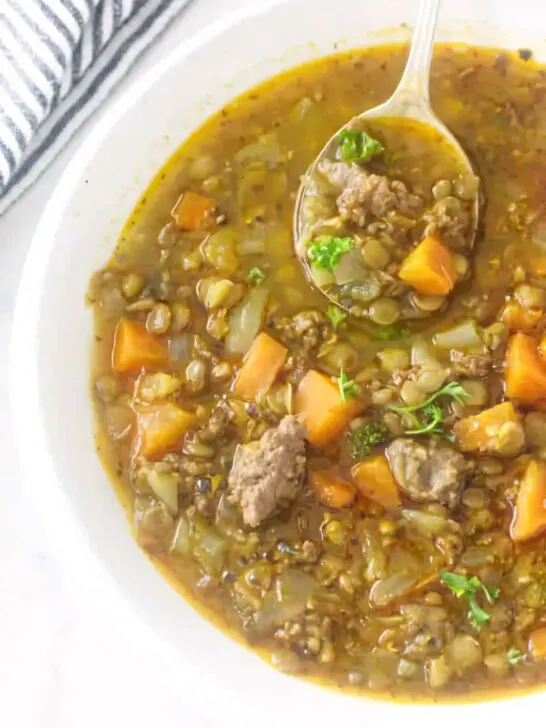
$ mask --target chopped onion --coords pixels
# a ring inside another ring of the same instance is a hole
[[[480,664],[483,656],[482,649],[478,641],[471,636],[466,634],[457,634],[448,645],[446,651],[449,663],[452,668],[458,675],[462,675],[465,671]]]
[[[185,361],[189,360],[191,353],[192,340],[190,334],[184,333],[186,334],[181,334],[171,337],[169,341],[169,358],[174,361]]]
[[[385,606],[398,597],[403,594],[415,584],[417,580],[417,576],[404,573],[396,573],[384,579],[379,580],[374,583],[370,592],[370,601],[372,605],[378,607]]]
[[[175,516],[178,512],[179,507],[178,500],[178,489],[181,479],[179,473],[169,472],[162,472],[155,470],[151,470],[148,474],[148,482],[155,496],[164,503],[171,515]]]
[[[276,581],[275,588],[277,599],[280,601],[294,600],[300,603],[306,603],[316,586],[316,582],[314,578],[308,574],[297,569],[292,569],[280,574]]]
[[[184,515],[181,515],[177,524],[171,548],[171,552],[177,555],[187,555],[190,550],[190,529],[188,521]]]
[[[327,343],[320,348],[317,358],[321,359],[321,363],[326,370],[332,374],[337,373],[342,369],[346,372],[351,371],[358,365],[358,355],[354,348],[347,342],[342,341],[334,343]]]
[[[296,619],[304,613],[308,601],[317,588],[317,583],[313,577],[298,569],[294,569],[283,573],[277,579],[275,586],[275,592],[270,592],[264,597],[262,609],[255,614],[255,624],[260,631],[266,630],[277,624],[281,624],[288,620]]]
[[[260,235],[256,230],[247,237],[245,237],[237,243],[236,249],[239,256],[256,255],[264,254],[266,251],[266,240],[264,235]]]
[[[311,267],[312,274],[316,287],[322,288],[331,285],[335,282],[335,278],[332,273],[325,269],[318,269],[312,266]]]
[[[469,547],[461,556],[460,563],[464,566],[472,568],[483,566],[489,562],[493,562],[495,558],[495,554],[490,551],[492,549],[475,547]]]
[[[433,358],[429,344],[424,339],[417,339],[412,346],[411,355],[411,364],[414,366],[420,366],[424,364],[428,364]]]
[[[400,613],[410,621],[418,623],[422,625],[427,624],[444,622],[448,617],[446,610],[442,607],[411,603],[400,606]]]
[[[246,300],[231,310],[229,317],[229,332],[226,337],[225,342],[226,351],[230,354],[245,355],[260,329],[269,294],[268,286],[263,284],[252,288],[249,292]]]
[[[219,532],[223,535],[232,536],[239,527],[239,522],[240,516],[235,506],[230,503],[226,493],[224,493],[219,497],[218,505],[216,510],[214,523]]]
[[[201,517],[197,516],[193,519],[193,532],[190,541],[193,554],[204,571],[211,576],[219,576],[221,572],[223,565],[227,548],[227,543],[225,538],[221,535]]]
[[[269,164],[279,164],[282,158],[282,153],[278,138],[275,133],[268,133],[263,135],[256,141],[240,149],[235,156],[235,160],[240,164],[244,164],[255,161],[260,161]]]
[[[120,440],[124,438],[130,433],[134,419],[134,413],[130,408],[120,404],[112,404],[105,409],[104,418],[107,430],[110,437],[115,440]]]
[[[355,281],[366,281],[370,276],[370,270],[364,265],[362,255],[359,250],[352,250],[341,255],[339,262],[334,272],[337,285],[343,285]]]
[[[445,349],[469,348],[480,347],[482,343],[474,320],[468,320],[446,331],[436,334],[434,338],[434,343],[437,347]]]

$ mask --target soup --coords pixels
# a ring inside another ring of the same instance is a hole
[[[321,59],[275,78],[232,102],[193,135],[157,175],[126,224],[112,258],[91,279],[88,296],[96,319],[91,391],[97,417],[97,449],[131,519],[136,540],[174,585],[207,617],[258,652],[276,668],[365,694],[426,699],[507,695],[518,689],[543,685],[546,678],[546,340],[543,336],[546,301],[546,232],[544,210],[546,76],[528,55],[476,48],[437,46],[432,69],[432,104],[474,159],[478,178],[465,177],[450,156],[432,154],[420,171],[406,153],[416,129],[367,127],[349,141],[349,158],[335,160],[346,181],[317,192],[320,205],[311,223],[335,220],[336,230],[314,229],[310,242],[316,252],[299,261],[292,235],[293,207],[301,176],[329,137],[350,118],[388,98],[400,77],[408,49],[396,44]],[[485,203],[479,232],[473,240],[468,202],[480,184]],[[391,193],[387,207],[369,205],[369,185]],[[362,203],[356,218],[346,204],[348,178]],[[304,271],[320,287],[334,286],[332,302],[312,286]],[[410,194],[418,197],[418,205],[401,208]],[[314,276],[323,269],[334,276],[325,282]]]

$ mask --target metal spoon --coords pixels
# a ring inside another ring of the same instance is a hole
[[[438,132],[452,145],[462,164],[470,175],[475,175],[472,163],[456,138],[435,114],[430,104],[429,93],[430,69],[440,0],[421,0],[409,55],[401,80],[391,97],[384,103],[367,111],[352,119],[330,138],[308,170],[299,188],[295,205],[293,227],[296,244],[304,230],[303,204],[307,189],[307,181],[323,158],[333,159],[338,145],[338,134],[344,129],[358,127],[360,121],[388,117],[403,117],[428,124]],[[473,203],[472,225],[469,234],[469,248],[473,245],[478,225],[480,206],[480,195],[478,191],[475,196]],[[309,278],[314,281],[306,257],[300,254],[299,257]],[[321,292],[328,296],[327,292],[321,288]]]

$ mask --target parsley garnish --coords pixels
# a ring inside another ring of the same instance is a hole
[[[403,338],[409,336],[411,332],[407,327],[401,326],[391,325],[387,325],[380,328],[377,332],[377,338],[386,341],[395,340]]]
[[[414,415],[411,418],[416,429],[407,431],[407,434],[417,435],[418,434],[437,434],[444,435],[444,430],[440,423],[443,421],[443,410],[437,405],[433,403],[425,406],[421,411],[421,418],[420,422]]]
[[[443,571],[440,574],[440,581],[448,587],[454,594],[458,598],[466,598],[469,608],[468,617],[471,624],[479,631],[490,619],[490,615],[480,607],[477,601],[478,594],[482,592],[488,603],[491,604],[500,596],[500,590],[495,587],[487,587],[475,576],[469,578],[459,574]]]
[[[358,386],[354,380],[350,380],[347,376],[343,369],[341,369],[339,378],[337,380],[338,385],[339,389],[343,402],[346,402],[350,399],[354,399],[358,397],[360,392]]]
[[[254,267],[250,269],[250,270],[247,276],[247,280],[256,284],[257,285],[261,284],[266,278],[266,277],[262,270],[258,267]]]
[[[355,130],[342,130],[338,135],[339,145],[337,155],[343,162],[365,162],[382,153],[386,148],[378,141],[369,136],[366,132]]]
[[[515,648],[511,648],[506,655],[508,663],[513,666],[518,664],[523,661],[524,658],[521,652]]]
[[[334,329],[337,329],[340,323],[344,321],[347,317],[347,313],[337,306],[333,305],[329,305],[327,310],[327,314],[330,319]]]
[[[310,259],[314,267],[318,269],[325,269],[332,273],[339,264],[341,255],[349,251],[353,248],[353,239],[349,237],[319,236],[309,248],[308,253]]]
[[[349,436],[349,440],[351,447],[351,455],[353,459],[361,460],[370,455],[373,447],[385,441],[388,435],[388,429],[382,423],[376,422],[370,422],[365,424],[356,431],[350,432]]]
[[[412,423],[413,429],[407,431],[407,434],[432,434],[445,435],[446,433],[441,425],[443,418],[443,411],[438,405],[434,404],[435,400],[441,396],[449,396],[456,400],[459,404],[463,404],[465,399],[469,394],[461,385],[455,382],[451,382],[446,385],[434,393],[427,399],[423,403],[410,406],[403,406],[389,405],[387,408],[399,414],[408,417]],[[413,413],[420,410],[421,419]]]

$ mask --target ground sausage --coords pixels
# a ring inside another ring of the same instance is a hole
[[[423,203],[420,197],[409,192],[405,184],[399,180],[394,180],[386,176],[370,173],[356,164],[349,165],[341,162],[331,162],[324,159],[320,164],[319,169],[333,187],[341,191],[337,199],[338,212],[345,218],[362,226],[371,218],[383,218],[390,212],[396,211],[415,218],[422,212]]]
[[[325,314],[317,310],[303,310],[291,317],[284,318],[277,327],[284,341],[290,346],[297,345],[302,347],[305,352],[309,352],[315,349],[321,344],[331,338],[332,334],[332,329],[331,322]]]
[[[459,208],[459,201],[455,198],[446,198],[436,203],[434,207],[425,217],[428,223],[433,225],[437,232],[440,233],[442,240],[450,247],[457,249],[466,247],[466,238],[468,231],[470,220],[468,213]],[[449,202],[455,203],[455,208],[450,210]]]
[[[255,528],[278,507],[285,505],[292,501],[302,486],[305,464],[305,430],[293,416],[285,416],[278,426],[267,431],[257,443],[241,446],[237,449],[228,481],[230,491],[229,500],[241,507],[244,523]]]
[[[462,454],[448,447],[438,447],[434,441],[426,446],[411,438],[397,438],[387,448],[387,453],[392,472],[403,492],[411,499],[418,502],[440,502],[452,508],[458,503],[465,484],[468,466]]]
[[[457,350],[451,350],[450,357],[456,373],[473,377],[483,377],[488,375],[492,365],[492,358],[490,354],[477,355],[465,354]]]

